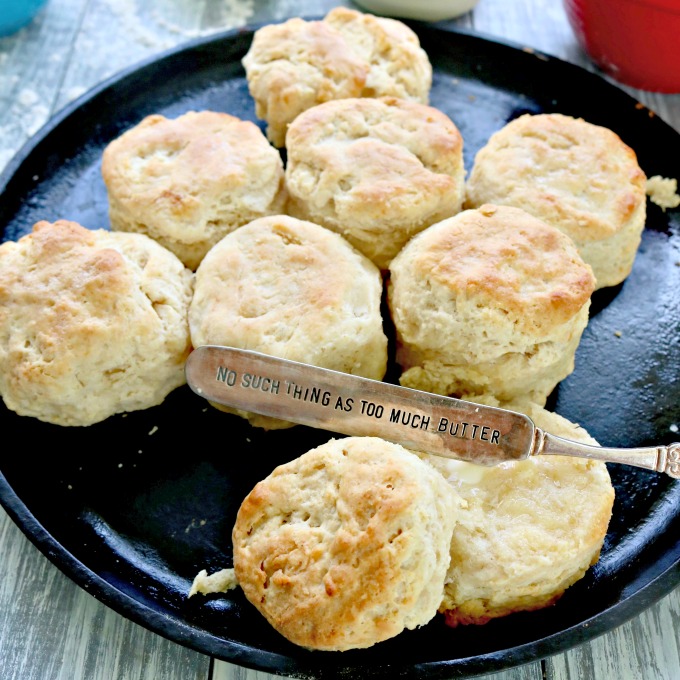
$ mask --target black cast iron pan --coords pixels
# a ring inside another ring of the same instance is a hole
[[[275,466],[330,438],[328,433],[302,428],[266,433],[251,429],[245,421],[215,411],[186,387],[174,391],[160,407],[111,418],[88,428],[62,428],[13,414],[0,406],[0,426],[5,440],[20,443],[15,450],[4,445],[0,466],[0,501],[24,532],[59,568],[111,608],[167,638],[230,662],[283,675],[310,677],[425,678],[463,677],[514,666],[570,648],[622,623],[680,584],[680,485],[664,476],[631,468],[610,468],[617,492],[614,514],[600,562],[551,609],[513,616],[478,627],[447,628],[441,619],[367,650],[317,654],[297,648],[273,631],[237,590],[225,596],[186,598],[191,581],[201,568],[211,571],[230,566],[230,531],[239,503],[252,486]],[[0,227],[3,240],[20,238],[39,220],[71,219],[91,228],[108,227],[106,195],[99,171],[103,146],[147,114],[161,113],[171,118],[191,109],[215,109],[256,121],[240,61],[250,45],[253,30],[243,30],[189,43],[111,79],[64,110],[24,147],[0,178]],[[576,357],[576,371],[551,395],[549,407],[584,426],[604,445],[634,446],[675,441],[680,420],[680,265],[680,210],[664,212],[650,203],[647,226],[633,272],[623,285],[595,293],[591,317]],[[623,92],[595,75],[558,60],[471,34],[414,24],[435,71],[431,103],[451,116],[463,134],[468,171],[475,153],[495,130],[523,112],[556,111],[612,128],[636,151],[646,175],[679,176],[680,135]]]

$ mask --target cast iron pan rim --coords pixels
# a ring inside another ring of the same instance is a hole
[[[106,605],[131,620],[181,645],[243,666],[275,673],[315,675],[330,677],[353,669],[338,667],[336,655],[328,655],[336,664],[319,666],[317,656],[311,656],[301,660],[253,648],[243,644],[223,639],[159,612],[118,589],[69,553],[38,521],[16,494],[0,471],[0,502],[13,520],[34,545],[68,577]],[[445,678],[457,670],[467,676],[517,666],[566,650],[602,634],[638,614],[643,609],[670,592],[680,580],[680,562],[675,562],[652,578],[626,599],[577,624],[545,638],[506,649],[465,658],[415,664],[410,667],[419,678]],[[30,139],[23,145],[0,176],[0,193],[4,192],[15,173],[41,143],[67,119],[84,106],[93,104],[97,98],[128,79],[139,75],[139,71],[170,59],[181,53],[250,33],[257,29],[256,24],[197,38],[143,60],[102,82],[60,110]],[[477,32],[443,25],[404,22],[431,34],[458,35],[503,46],[514,51],[527,49],[520,44],[488,37]],[[534,50],[528,55],[557,64],[563,69],[577,73],[580,79],[588,78],[634,101],[632,97],[597,74],[565,61]],[[400,671],[393,665],[360,666],[363,677],[394,677]],[[657,117],[655,122],[673,130],[670,126]]]
[[[297,674],[307,677],[319,669],[312,656],[302,660],[297,660],[275,653],[250,648],[246,645],[223,639],[158,612],[119,590],[64,549],[40,523],[14,492],[4,476],[0,472],[0,501],[11,518],[41,553],[85,591],[120,614],[150,630],[186,647],[239,665],[278,674],[285,673],[293,677]],[[410,667],[416,673],[408,677],[427,678],[448,678],[452,670],[462,670],[464,677],[517,666],[565,651],[604,633],[632,618],[640,612],[640,603],[649,606],[670,592],[675,586],[680,576],[680,563],[676,562],[657,575],[625,600],[571,627],[536,641],[472,657],[415,664]],[[389,664],[372,666],[340,667],[336,654],[328,654],[326,659],[336,661],[333,672],[330,667],[324,668],[319,677],[339,677],[348,671],[361,669],[362,677],[382,678],[396,677],[398,666]]]

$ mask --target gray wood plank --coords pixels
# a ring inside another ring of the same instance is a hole
[[[211,680],[272,680],[283,677],[258,671],[247,669],[217,660],[215,663],[213,674]],[[494,673],[475,676],[477,680],[542,680],[543,676],[540,663],[533,663],[524,666]]]
[[[594,70],[576,43],[569,25],[561,2],[553,0],[480,0],[473,14],[473,23],[475,30],[492,36],[497,36],[520,45],[529,47],[566,60],[584,67]]]
[[[194,38],[243,25],[253,18],[253,0],[238,1],[232,0],[127,0],[90,0],[81,28],[74,45],[73,56],[66,72],[58,104],[63,107],[75,94],[81,94],[101,81],[146,58]]]
[[[590,678],[620,680],[678,680],[680,676],[680,647],[677,639],[680,634],[680,587],[634,619],[603,636],[549,660],[547,680],[578,680],[582,678]]]
[[[23,143],[43,125],[54,112],[71,46],[80,28],[82,14],[90,0],[52,0],[31,24],[12,36],[0,38],[0,171]]]
[[[210,658],[166,640],[121,616],[91,596],[58,570],[32,545],[4,511],[0,508],[0,545],[3,549],[0,564],[0,678],[7,680],[208,680]]]

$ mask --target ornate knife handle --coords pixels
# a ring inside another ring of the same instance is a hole
[[[646,447],[625,449],[593,446],[561,438],[536,428],[534,444],[530,455],[564,455],[594,459],[613,463],[626,464],[667,474],[674,479],[680,479],[680,443],[675,443],[665,446]]]

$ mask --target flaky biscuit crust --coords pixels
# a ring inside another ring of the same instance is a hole
[[[287,216],[273,216],[257,220],[228,235],[210,251],[196,272],[196,287],[189,314],[192,341],[195,347],[204,344],[221,344],[247,349],[379,380],[384,376],[387,360],[387,340],[383,330],[380,310],[382,283],[378,269],[340,236],[322,227]],[[282,422],[249,413],[249,420],[254,424],[270,427]]]
[[[593,267],[598,287],[619,284],[630,272],[645,221],[646,209],[645,176],[638,164],[636,154],[612,130],[561,114],[526,114],[514,120],[491,136],[486,146],[477,153],[467,184],[466,207],[478,207],[487,202],[521,208],[568,234],[575,241],[584,260]]]
[[[432,83],[432,68],[426,53],[420,46],[418,36],[404,23],[394,19],[358,12],[345,7],[337,7],[330,11],[323,21],[335,28],[369,65],[366,81],[360,96],[367,97],[391,96],[427,104]]]
[[[256,218],[280,212],[285,202],[283,164],[279,153],[272,148],[256,125],[224,113],[208,111],[191,111],[174,119],[152,114],[108,144],[103,153],[102,174],[108,193],[111,225],[114,230],[144,233],[174,252],[188,267],[195,270],[207,251],[226,234]]]
[[[317,104],[334,99],[362,96],[370,65],[350,48],[341,34],[323,21],[309,22],[296,17],[286,22],[265,26],[255,32],[252,44],[243,61],[248,80],[249,91],[256,103],[256,115],[267,122],[267,137],[277,147],[284,146],[287,127],[301,112]]]
[[[170,252],[146,236],[85,229],[73,221],[38,222],[31,233],[16,241],[0,245],[0,393],[8,409],[55,424],[71,426],[91,425],[117,413],[147,408],[161,403],[170,391],[185,383],[184,364],[190,348],[187,314],[193,286],[193,274]]]
[[[516,208],[486,205],[477,210],[468,210],[435,225],[413,238],[391,264],[388,292],[389,307],[397,335],[397,358],[404,371],[400,380],[405,386],[445,394],[493,394],[505,400],[528,395],[542,405],[556,384],[573,370],[575,351],[587,321],[594,280],[590,267],[582,261],[572,241],[565,234]]]
[[[251,46],[243,61],[250,92],[256,103],[256,114],[267,122],[267,136],[276,147],[284,146],[287,127],[301,113],[312,106],[332,100],[357,97],[394,96],[427,103],[432,80],[432,67],[414,32],[404,24],[396,20],[377,17],[346,8],[335,8],[322,21],[306,21],[295,17],[283,23],[264,26],[255,32]]]
[[[458,212],[461,208],[464,191],[463,141],[457,127],[446,115],[431,107],[401,99],[387,97],[348,99],[321,104],[300,115],[290,127],[287,137],[288,162],[285,174],[289,196],[288,211],[293,215],[316,222],[341,234],[382,269],[386,269],[392,259],[412,236],[432,224]]]
[[[329,442],[280,467],[254,488],[240,506],[233,532],[234,564],[237,579],[247,598],[281,634],[294,643],[310,649],[336,651],[367,647],[428,622],[435,614],[441,600],[444,576],[449,562],[449,546],[458,510],[457,495],[436,470],[409,451],[377,438],[351,437]]]
[[[605,464],[600,461],[558,456],[541,456],[488,469],[427,455],[427,460],[445,476],[463,499],[464,505],[452,539],[451,560],[441,609],[450,625],[483,623],[514,612],[535,610],[551,605],[598,560],[611,516],[614,499],[614,490]],[[584,429],[557,415],[526,401],[501,403],[492,398],[481,398],[476,401],[525,413],[541,428],[556,435],[593,445],[598,444]]]

